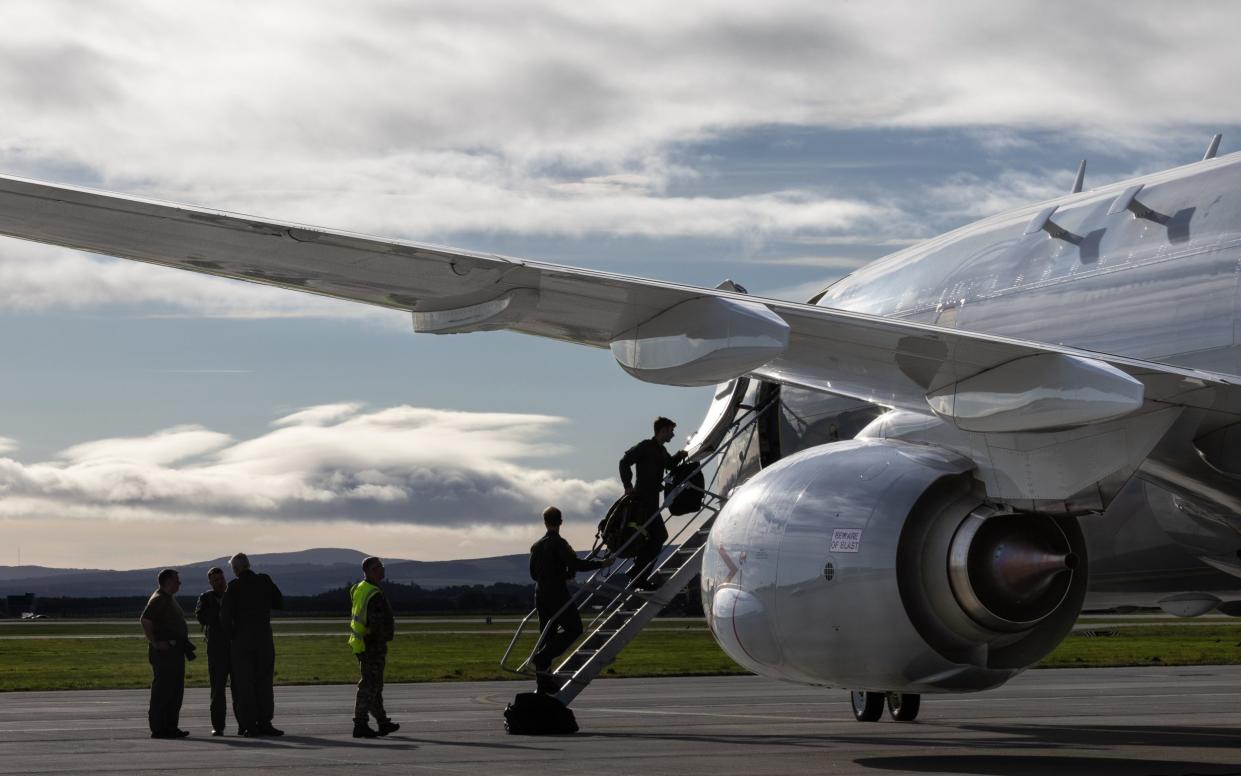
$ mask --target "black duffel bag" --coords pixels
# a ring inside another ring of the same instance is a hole
[[[509,734],[526,735],[562,735],[576,733],[579,729],[574,713],[557,699],[549,695],[538,693],[521,693],[504,709],[505,729]]]
[[[665,490],[665,497],[670,494],[678,485],[688,480],[688,484],[668,506],[669,511],[672,516],[678,516],[695,513],[702,510],[705,484],[705,478],[697,463],[685,462],[673,468],[670,475],[670,483]]]

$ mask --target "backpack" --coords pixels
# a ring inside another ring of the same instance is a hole
[[[695,513],[702,510],[705,484],[705,478],[697,463],[686,462],[674,467],[670,475],[670,484],[665,490],[665,497],[669,494],[679,485],[688,479],[689,485],[667,506],[672,517]]]
[[[638,541],[631,542],[628,547],[621,548],[638,531],[630,525],[630,516],[636,504],[630,495],[624,495],[609,508],[606,516],[599,522],[598,531],[604,543],[612,554],[622,558],[630,558],[636,555],[642,543]]]
[[[545,694],[528,692],[517,694],[513,701],[504,709],[505,729],[509,734],[524,735],[562,735],[576,733],[579,729],[574,713],[557,699]]]

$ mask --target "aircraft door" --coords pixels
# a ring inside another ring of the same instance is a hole
[[[750,380],[742,377],[718,385],[714,397],[698,430],[689,437],[685,449],[692,460],[706,455],[715,450],[726,436],[735,419],[740,405],[747,392]]]

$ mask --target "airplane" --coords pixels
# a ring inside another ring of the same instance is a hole
[[[742,407],[774,406],[719,467],[728,499],[707,537],[700,575],[704,608],[715,639],[737,663],[763,676],[850,690],[857,719],[913,719],[923,694],[979,691],[999,686],[1046,656],[1069,634],[1090,594],[1157,602],[1176,615],[1241,614],[1234,582],[1241,568],[1241,152],[1217,158],[1218,135],[1202,161],[1084,191],[1082,165],[1070,194],[1000,213],[876,260],[801,303],[756,297],[731,281],[705,288],[346,232],[13,177],[0,177],[0,235],[408,311],[416,332],[442,335],[507,330],[610,350],[621,369],[640,380],[672,386],[719,386],[702,427],[691,439],[691,455],[709,449]]]

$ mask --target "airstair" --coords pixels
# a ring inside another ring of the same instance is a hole
[[[522,619],[501,660],[501,669],[534,677],[532,658],[561,614],[573,606],[578,609],[584,623],[584,636],[554,666],[552,674],[559,689],[553,695],[564,704],[569,705],[674,598],[685,589],[701,569],[702,555],[711,527],[728,498],[715,490],[720,477],[720,466],[715,466],[704,486],[697,489],[687,477],[668,493],[659,509],[648,518],[644,527],[664,519],[670,538],[665,547],[676,547],[670,554],[666,550],[654,563],[647,589],[637,590],[625,585],[637,572],[631,560],[622,560],[589,576],[552,620],[552,625],[541,633],[525,659],[516,667],[510,665],[514,650],[531,622],[538,623],[537,609]],[[734,406],[737,414],[708,447],[700,447],[689,459],[696,467],[693,472],[703,472],[725,457],[735,444],[747,444],[747,433],[775,402],[768,402],[760,406],[747,406],[738,402]],[[664,510],[686,487],[703,491],[702,509],[687,516],[663,518]],[[638,532],[617,552],[622,555],[632,542],[640,540]],[[599,545],[587,557],[600,557],[605,550]],[[682,526],[673,534],[673,523],[684,520]],[[738,385],[738,398],[745,388]]]

